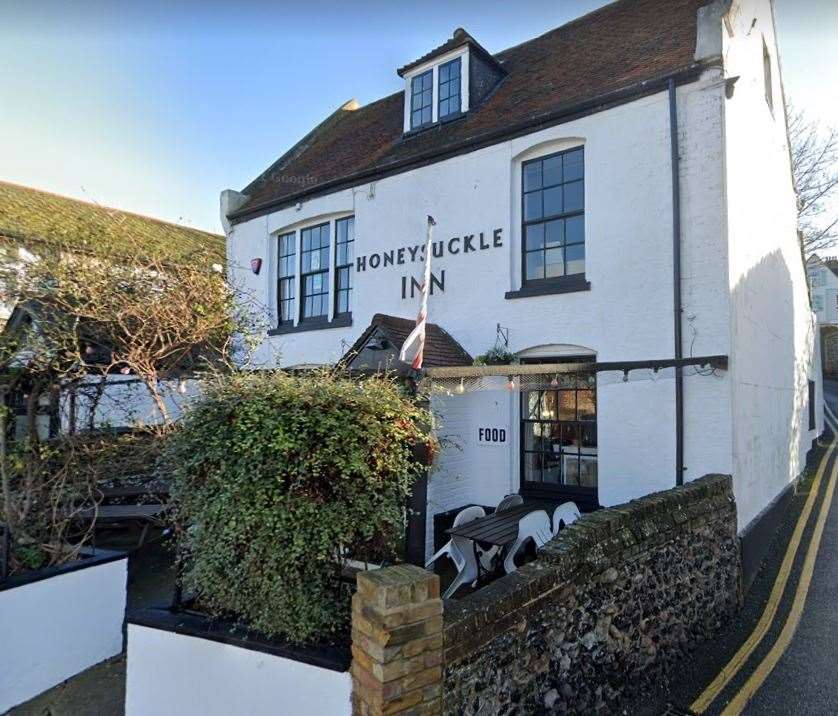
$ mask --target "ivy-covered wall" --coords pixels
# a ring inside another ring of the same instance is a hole
[[[612,713],[626,699],[659,680],[698,643],[713,636],[733,615],[740,603],[740,557],[736,526],[736,509],[729,475],[709,475],[686,485],[585,516],[545,547],[536,561],[461,600],[445,602],[444,618],[443,675],[444,712],[449,714]]]

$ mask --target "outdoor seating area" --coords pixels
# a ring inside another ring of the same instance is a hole
[[[451,598],[465,585],[477,588],[499,576],[515,572],[529,549],[541,547],[580,517],[580,510],[573,501],[559,504],[536,500],[526,500],[519,494],[505,496],[489,514],[484,507],[477,505],[464,507],[455,516],[453,526],[445,531],[451,538],[424,565],[431,570],[444,556],[452,561],[457,573],[443,594],[443,598]]]

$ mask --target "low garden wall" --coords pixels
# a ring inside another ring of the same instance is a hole
[[[732,617],[740,602],[740,558],[731,477],[712,474],[677,488],[584,516],[541,550],[536,560],[463,599],[444,601],[439,659],[428,634],[434,630],[434,586],[420,588],[410,603],[410,587],[403,583],[387,589],[387,569],[377,575],[378,592],[360,580],[352,621],[377,634],[379,682],[353,664],[357,713],[394,713],[419,706],[427,713],[473,714],[562,712],[577,713],[614,712],[622,701],[658,681],[697,644],[713,635]],[[397,630],[428,645],[419,664],[396,649],[390,633]],[[411,568],[419,585],[431,575],[417,568]],[[368,658],[361,635],[352,652]],[[379,617],[372,631],[369,614]],[[399,627],[387,627],[387,615]],[[378,700],[365,696],[373,691]]]
[[[13,576],[0,583],[0,714],[96,664],[120,653],[123,647],[123,627],[125,614],[128,558],[125,553],[98,549],[93,554],[85,552],[80,559],[70,563]]]
[[[348,672],[350,661],[348,648],[327,646],[295,646],[242,630],[232,624],[198,615],[161,609],[147,609],[131,614],[128,621],[127,669],[125,716],[157,716],[162,713],[183,716],[225,716],[229,714],[246,713],[250,716],[271,716],[275,714],[322,714],[326,716],[347,716],[350,712],[351,680]]]

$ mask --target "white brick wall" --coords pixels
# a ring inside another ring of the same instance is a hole
[[[429,300],[430,320],[443,326],[474,356],[493,346],[497,324],[508,327],[511,351],[549,344],[582,345],[602,361],[671,358],[673,351],[672,218],[668,94],[660,93],[599,113],[408,172],[320,197],[235,226],[227,242],[233,277],[268,307],[275,303],[275,233],[354,212],[357,256],[423,243],[426,213],[437,218],[436,240],[502,229],[503,247],[435,260],[434,272],[446,271],[446,289]],[[751,85],[761,80],[761,67],[737,66],[726,74],[741,74],[733,101],[726,99],[724,79],[717,70],[678,90],[682,218],[684,355],[730,354],[734,370],[709,377],[688,370],[685,385],[685,478],[690,480],[709,472],[735,473],[742,526],[772,498],[798,468],[808,434],[799,438],[800,394],[808,368],[792,379],[792,365],[810,364],[801,297],[806,285],[796,256],[787,157],[780,156],[780,134],[748,136],[748,112],[752,111]],[[520,162],[577,145],[585,146],[586,272],[591,291],[509,300],[503,294],[520,287]],[[674,380],[664,374],[656,381],[628,382],[600,377],[598,414],[601,504],[609,505],[675,484]],[[409,263],[354,273],[353,326],[266,338],[258,355],[263,365],[334,362],[365,328],[376,311],[411,318],[418,302],[401,299],[400,278],[421,275],[420,263]],[[479,449],[446,450],[429,488],[430,512],[500,497],[518,486],[518,401],[506,400],[511,437],[502,459],[490,460]],[[501,410],[473,396],[434,401],[448,431],[469,435],[476,419],[471,410]],[[747,408],[757,363],[768,373],[765,391],[785,390],[795,401],[758,400],[758,413]],[[742,281],[776,245],[787,280],[774,267]],[[260,277],[249,272],[250,258],[267,258]],[[769,459],[766,443],[785,446]],[[725,44],[733,67],[739,50]],[[746,296],[760,294],[754,308]]]

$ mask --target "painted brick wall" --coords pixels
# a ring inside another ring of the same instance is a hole
[[[450,395],[438,394],[433,397],[431,407],[437,417],[436,434],[445,447],[431,473],[428,488],[427,523],[427,556],[433,552],[433,516],[438,513],[454,509],[467,504],[495,505],[506,495],[517,490],[517,481],[513,484],[511,459],[513,454],[510,445],[513,439],[510,416],[513,401],[519,396],[506,391],[503,377],[485,381],[494,384],[493,390]],[[506,442],[496,445],[479,444],[477,430],[481,427],[496,427],[506,430]]]
[[[497,323],[508,328],[511,351],[547,345],[578,345],[604,361],[667,358],[673,355],[671,183],[668,102],[664,92],[616,108],[399,175],[318,198],[235,226],[227,242],[233,279],[270,312],[274,296],[275,233],[351,213],[356,217],[356,257],[423,242],[426,213],[436,217],[435,239],[500,231],[502,247],[436,259],[433,271],[446,273],[446,291],[430,297],[429,318],[443,326],[472,354],[480,354],[495,344]],[[683,137],[685,215],[685,297],[696,338],[690,345],[693,353],[722,354],[729,352],[721,163],[719,98],[723,90],[703,82],[678,89]],[[586,272],[591,291],[507,301],[503,293],[520,287],[520,177],[522,161],[581,144],[585,146]],[[600,501],[607,506],[674,484],[674,376],[665,374],[623,384],[621,375],[602,376],[599,395]],[[401,298],[401,276],[419,276],[421,264],[408,263],[354,273],[353,326],[273,337],[263,343],[258,357],[263,365],[334,362],[379,312],[408,317],[415,315],[417,301]],[[510,438],[504,455],[490,461],[484,451],[447,451],[429,489],[432,510],[455,507],[485,495],[493,501],[518,488],[518,401],[509,405]],[[725,377],[688,377],[687,476],[731,471],[730,394]],[[472,429],[467,407],[458,405],[463,396],[452,396],[442,421],[450,432],[459,424]],[[249,271],[251,257],[267,258],[258,278]]]
[[[740,510],[740,527],[744,527],[804,469],[806,452],[823,425],[821,371],[814,349],[816,329],[808,298],[805,272],[797,239],[795,194],[792,186],[782,93],[771,5],[767,0],[740,0],[731,6],[732,33],[723,33],[727,75],[740,77],[724,106],[729,257],[728,266],[731,307],[733,422],[734,490]],[[766,101],[763,66],[763,42],[772,60],[773,110]],[[816,381],[817,430],[808,430],[807,381]]]

